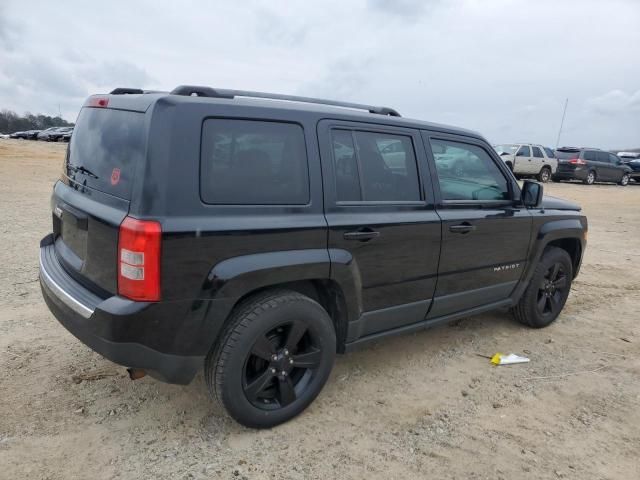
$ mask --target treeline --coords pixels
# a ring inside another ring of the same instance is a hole
[[[69,122],[58,116],[53,117],[40,114],[36,115],[29,113],[25,113],[25,115],[21,116],[12,111],[6,110],[0,111],[0,133],[12,133],[17,131],[34,130],[40,130],[56,126],[73,126],[74,124]]]

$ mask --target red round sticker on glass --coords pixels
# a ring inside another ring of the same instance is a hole
[[[121,172],[119,168],[115,168],[112,170],[111,177],[111,184],[115,186],[116,185],[118,184],[120,180],[120,176]]]

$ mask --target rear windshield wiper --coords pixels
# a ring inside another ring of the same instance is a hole
[[[96,179],[100,178],[91,171],[83,166],[76,166],[71,164],[67,164],[68,168],[74,171],[80,172],[95,179]]]

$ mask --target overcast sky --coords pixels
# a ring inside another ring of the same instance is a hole
[[[263,1],[107,1],[98,9],[95,1],[32,1],[0,0],[0,109],[56,115],[59,107],[65,119],[74,120],[86,96],[120,86],[169,89],[183,83],[304,95],[392,106],[406,116],[479,130],[493,143],[524,141],[555,146],[565,98],[570,99],[560,144],[608,148],[640,146],[640,0],[459,0]]]

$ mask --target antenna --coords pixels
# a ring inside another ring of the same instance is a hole
[[[556,143],[556,150],[558,147],[561,134],[568,104],[568,97],[565,102],[562,118],[561,123],[559,129],[558,135]]]

